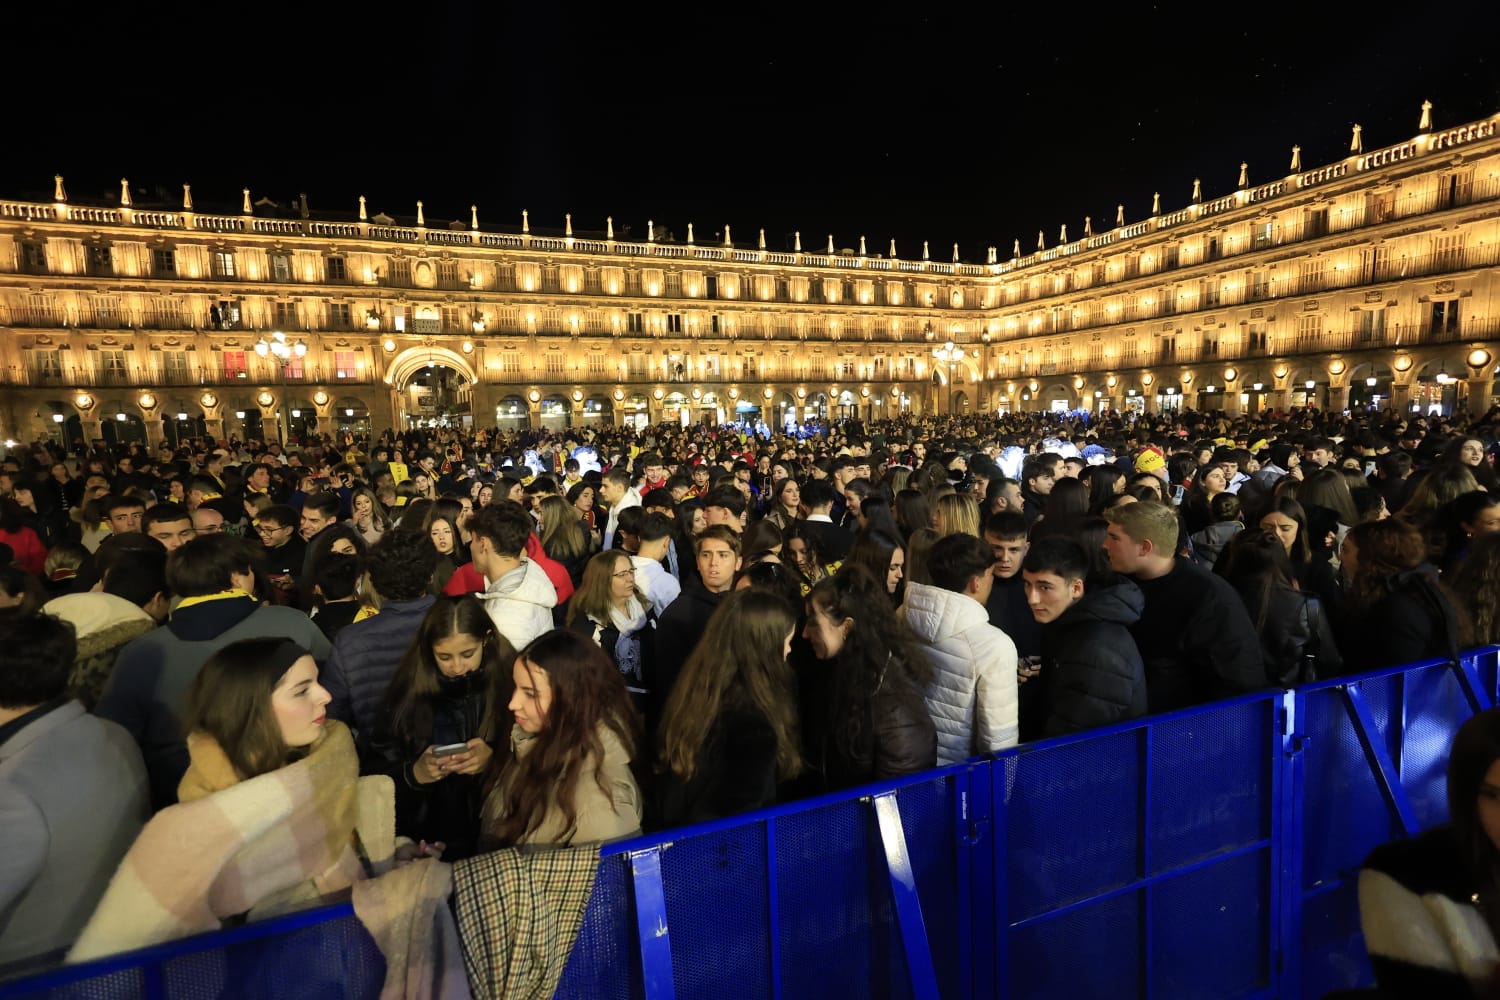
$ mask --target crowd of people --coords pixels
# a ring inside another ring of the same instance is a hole
[[[273,898],[245,898],[235,915],[325,895],[371,874],[373,857],[467,859],[506,847],[593,844],[900,776],[1003,748],[1250,691],[1451,655],[1461,647],[1500,641],[1500,495],[1493,466],[1500,411],[1476,420],[1305,411],[1281,414],[1043,415],[837,423],[803,435],[707,426],[536,432],[434,430],[294,442],[195,441],[158,450],[36,446],[0,464],[0,891],[0,972],[58,956],[79,938],[150,817],[209,801],[231,815],[256,779],[300,769],[321,838]],[[393,787],[394,840],[360,801],[372,787]],[[243,829],[235,851],[254,851]]]

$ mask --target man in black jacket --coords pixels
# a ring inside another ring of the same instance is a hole
[[[1025,593],[1033,616],[1041,628],[1041,661],[1039,673],[1028,682],[1020,720],[1022,741],[1084,730],[1140,717],[1148,710],[1145,668],[1129,628],[1139,620],[1144,601],[1138,586],[1122,577],[1088,580],[1089,560],[1080,543],[1060,535],[1042,538],[1031,546],[1022,565]]]
[[[1104,513],[1109,522],[1104,547],[1113,571],[1132,577],[1146,600],[1140,619],[1131,629],[1146,668],[1150,712],[1154,713],[1192,706],[1227,696],[1262,689],[1268,685],[1259,640],[1242,601],[1227,582],[1186,559],[1176,558],[1179,526],[1175,509],[1160,503],[1143,502],[1116,506]]]
[[[655,650],[645,683],[648,690],[647,728],[653,730],[678,675],[704,633],[708,620],[725,596],[733,589],[735,576],[741,565],[741,539],[737,533],[724,524],[707,527],[695,540],[698,579],[684,582],[682,592],[663,612],[657,624]]]

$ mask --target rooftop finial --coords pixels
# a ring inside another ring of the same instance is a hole
[[[253,209],[250,194],[250,190],[247,186],[242,189],[242,214],[249,215],[253,214]],[[365,217],[363,201],[363,197],[361,197],[361,206],[360,219],[363,221]]]
[[[1039,228],[1037,244],[1037,251],[1045,250],[1044,232]]]
[[[1085,220],[1083,233],[1085,238],[1091,237],[1093,234],[1091,220],[1091,216],[1086,216]]]
[[[930,260],[929,251],[929,242],[924,240],[923,243],[922,260],[926,261]]]
[[[859,256],[863,257],[867,256],[866,241],[866,237],[861,234],[859,241]]]
[[[477,217],[477,204],[471,204],[471,229],[476,231],[479,229],[479,225]]]
[[[1115,224],[1117,228],[1123,228],[1125,224],[1124,209],[1123,203],[1118,203]]]
[[[1302,171],[1301,149],[1300,145],[1293,145],[1292,150],[1290,168],[1290,172],[1294,173]]]
[[[794,252],[799,254],[802,253],[802,247],[800,235],[800,231],[795,231],[794,236]]]
[[[828,234],[827,252],[830,256],[835,254],[834,239],[832,234]]]
[[[522,234],[529,234],[529,214],[528,210],[522,210]]]
[[[424,206],[422,200],[417,200],[417,227],[424,227],[425,225]]]
[[[988,249],[987,263],[994,266],[998,261],[997,248],[991,245]]]
[[[955,264],[960,262],[959,245],[960,244],[956,243],[953,246],[953,255],[952,259]]]
[[[1152,215],[1155,216],[1160,214],[1160,191],[1153,193],[1152,211]]]
[[[648,219],[648,242],[654,242],[655,238],[654,231],[654,221]]]
[[[731,230],[730,225],[726,223],[724,230],[724,247],[732,247]]]
[[[54,201],[63,202],[67,201],[64,185],[64,177],[60,174],[54,174]]]
[[[695,242],[694,229],[694,225],[690,222],[687,226],[687,242],[690,246]]]
[[[1362,130],[1362,126],[1356,123],[1352,127],[1352,134],[1349,152],[1353,153],[1363,153]]]
[[[607,216],[607,240],[615,240],[612,216]]]
[[[189,212],[193,211],[193,204],[190,185],[185,183],[183,186],[183,208],[185,212]]]
[[[759,230],[758,249],[762,251],[766,250],[767,246],[764,227]]]
[[[1419,123],[1419,131],[1427,131],[1432,128],[1431,111],[1433,106],[1431,100],[1424,100],[1421,106],[1421,117]]]
[[[1017,259],[1021,256],[1019,238],[1015,238],[1013,245],[1013,257]]]
[[[122,178],[120,182],[121,186],[121,206],[127,208],[132,207],[132,201],[128,179]]]
[[[1062,224],[1060,228],[1059,244],[1066,244],[1068,241],[1066,224]]]
[[[570,213],[565,213],[565,237],[571,237],[574,235],[572,225]]]
[[[1241,162],[1237,187],[1242,188],[1248,186],[1248,164],[1245,160]]]
[[[893,237],[890,241],[888,256],[892,259],[897,259],[897,250],[895,241]]]
[[[1192,198],[1191,199],[1193,203],[1200,203],[1202,198],[1201,187],[1201,179],[1195,178],[1193,182]]]

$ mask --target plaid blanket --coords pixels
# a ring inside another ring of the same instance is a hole
[[[394,845],[394,788],[389,777],[358,778],[358,760],[348,728],[330,719],[328,729],[306,758],[273,772],[231,785],[197,800],[165,808],[148,823],[128,852],[67,960],[76,962],[220,928],[223,919],[246,912],[258,917],[293,908],[349,886],[365,876],[354,833],[378,871],[389,865]]]
[[[454,904],[471,991],[475,997],[535,998],[542,1000],[553,997],[583,920],[599,863],[598,847],[594,846],[549,849],[513,848],[482,854],[453,864]]]
[[[448,899],[452,888],[451,865],[426,857],[397,868],[377,878],[356,882],[351,899],[356,915],[375,940],[386,960],[386,973],[380,1000],[474,1000],[465,977],[459,941]]]

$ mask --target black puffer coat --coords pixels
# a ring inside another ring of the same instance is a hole
[[[1025,685],[1043,684],[1036,710],[1022,720],[1022,741],[1084,730],[1140,717],[1147,713],[1147,690],[1144,663],[1128,628],[1140,619],[1145,600],[1135,583],[1121,576],[1102,584],[1091,584],[1083,597],[1042,629],[1041,672]]]

